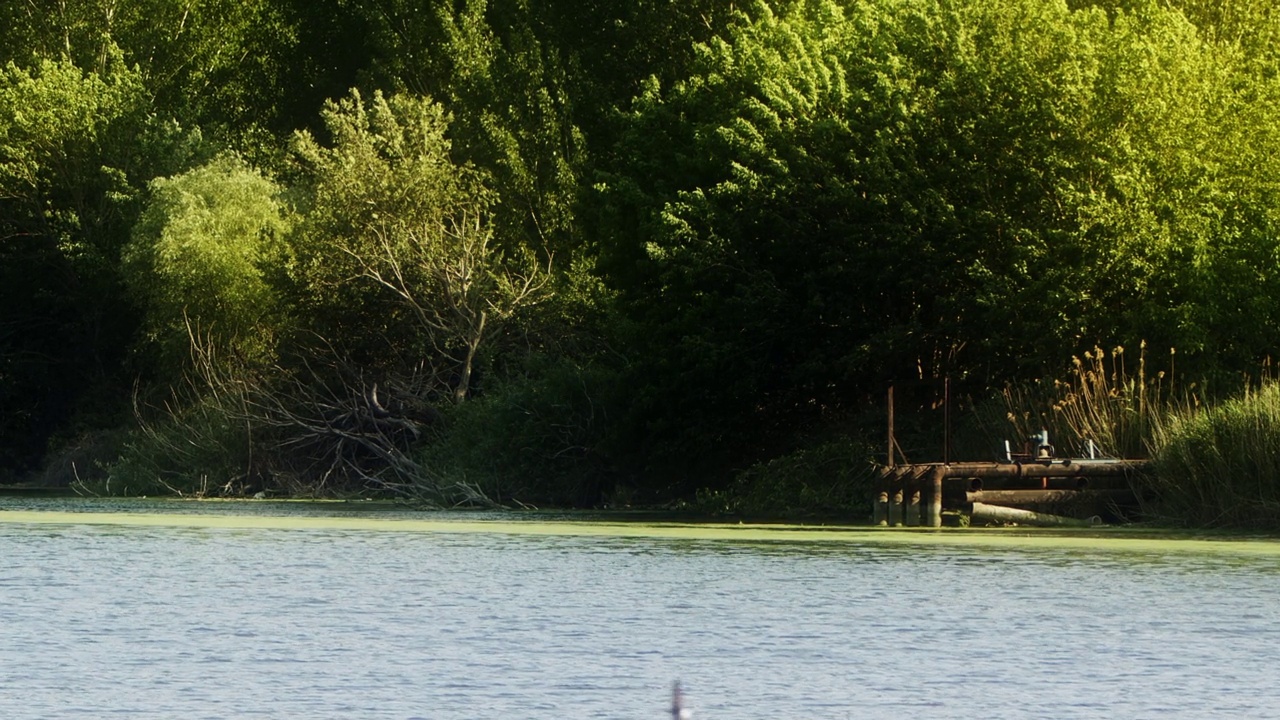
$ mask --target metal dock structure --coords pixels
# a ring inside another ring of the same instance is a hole
[[[978,519],[1052,525],[1088,524],[1086,520],[1062,516],[1036,510],[1101,501],[1124,505],[1134,503],[1131,478],[1145,469],[1147,460],[1043,458],[1002,462],[927,463],[882,467],[876,481],[872,520],[878,525],[942,527],[944,513],[952,513]]]

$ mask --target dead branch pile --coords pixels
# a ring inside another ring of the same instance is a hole
[[[205,355],[197,357],[197,373],[205,386],[202,393],[247,426],[255,444],[254,463],[261,466],[246,472],[270,479],[271,490],[290,496],[344,496],[372,493],[395,496],[434,506],[491,506],[495,504],[477,487],[464,481],[447,479],[414,459],[414,449],[439,422],[441,415],[426,399],[440,382],[436,375],[419,369],[400,373],[382,373],[382,382],[368,382],[359,370],[333,351],[299,361],[293,370],[276,366],[265,372],[251,372]]]

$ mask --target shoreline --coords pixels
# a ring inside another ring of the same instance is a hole
[[[976,549],[1044,549],[1265,556],[1280,557],[1280,537],[1255,534],[1128,526],[1076,529],[1011,527],[991,528],[887,528],[861,524],[753,523],[694,519],[630,511],[537,511],[411,510],[376,501],[294,500],[282,501],[163,499],[74,499],[69,503],[45,502],[46,507],[6,507],[0,499],[0,525],[153,527],[209,529],[316,530],[442,534],[495,534],[590,538],[657,539],[754,543],[856,545],[892,547],[917,546],[972,547]],[[216,513],[198,510],[220,508]]]

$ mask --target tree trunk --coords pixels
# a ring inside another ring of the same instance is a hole
[[[468,396],[474,360],[479,345],[484,333],[487,316],[486,311],[481,311],[478,326],[467,342],[467,352],[454,397],[455,403],[461,403],[466,400]]]

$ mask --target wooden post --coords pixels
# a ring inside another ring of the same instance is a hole
[[[877,498],[873,504],[873,523],[878,526],[883,526],[887,525],[887,518],[889,501],[887,492],[882,491],[878,494]]]
[[[948,374],[944,379],[944,427],[943,464],[949,464],[950,458],[951,425],[950,416],[950,379]]]

